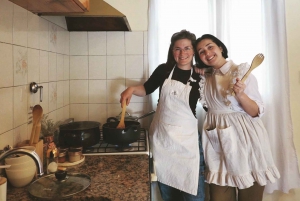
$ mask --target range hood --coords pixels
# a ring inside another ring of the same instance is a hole
[[[70,13],[54,14],[57,15],[61,15],[65,16],[68,31],[131,31],[129,24],[125,15],[114,8],[104,1],[102,0],[89,0],[89,11],[82,13]],[[49,14],[41,14],[44,15],[51,15]]]

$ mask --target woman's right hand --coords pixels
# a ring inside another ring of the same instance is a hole
[[[129,87],[121,93],[120,98],[121,108],[122,106],[123,99],[124,100],[126,100],[126,105],[129,105],[130,101],[132,97],[132,95],[134,95],[142,97],[146,95],[146,91],[143,85],[138,85],[140,86],[133,86]]]
[[[120,99],[121,106],[122,108],[122,103],[124,99],[126,101],[126,105],[128,105],[130,102],[133,92],[133,87],[128,87],[127,89],[122,92],[120,96],[121,96]]]

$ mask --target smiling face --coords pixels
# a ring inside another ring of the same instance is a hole
[[[211,39],[204,39],[198,43],[196,48],[200,59],[205,65],[210,66],[216,69],[218,69],[222,67],[226,62],[226,60],[222,55],[222,51],[223,51],[222,47],[217,46]]]
[[[177,65],[180,69],[187,70],[191,69],[194,52],[191,40],[187,39],[180,39],[175,42],[173,48],[173,56],[177,64]]]

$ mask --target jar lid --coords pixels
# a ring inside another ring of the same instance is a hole
[[[68,155],[71,156],[78,155],[82,155],[82,153],[81,149],[71,149],[68,151]]]
[[[33,196],[38,198],[51,200],[68,198],[84,190],[89,186],[91,182],[91,178],[88,175],[79,173],[67,173],[67,175],[65,179],[61,181],[60,181],[56,179],[54,174],[51,174],[40,178],[31,183],[28,188],[28,192]],[[50,190],[45,190],[45,189],[49,189]]]
[[[66,156],[66,151],[61,151],[60,153],[59,151],[58,157],[61,157]]]
[[[57,148],[53,148],[55,149],[48,149],[47,152],[47,158],[54,158],[58,156],[58,153]]]

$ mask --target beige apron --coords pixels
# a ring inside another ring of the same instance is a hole
[[[151,145],[156,173],[157,177],[160,182],[178,189],[185,192],[195,195],[197,195],[199,171],[199,162],[200,158],[199,154],[198,133],[198,122],[190,108],[189,102],[189,98],[191,87],[189,83],[185,84],[175,80],[171,80],[175,66],[168,77],[165,81],[162,87],[157,109],[149,130]],[[193,80],[191,76],[189,80]],[[192,68],[191,73],[192,75],[193,70]]]

